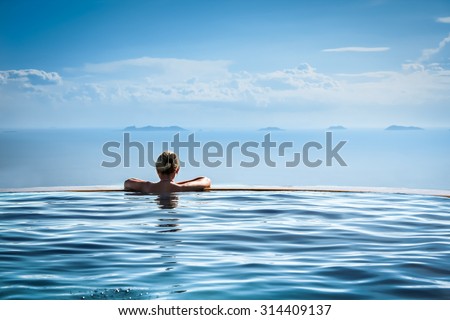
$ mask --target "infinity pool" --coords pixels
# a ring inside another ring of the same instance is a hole
[[[364,193],[218,191],[180,194],[165,198],[152,195],[138,195],[121,192],[64,192],[0,193],[0,299],[450,299],[450,198],[432,196]]]

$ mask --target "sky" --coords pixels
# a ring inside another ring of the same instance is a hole
[[[321,128],[337,124],[351,128],[384,127],[392,124],[450,128],[450,0],[379,0],[255,1],[113,0],[52,0],[33,1],[0,1],[0,128],[27,128],[116,127],[154,125],[177,125],[189,128],[257,128],[271,126],[286,128]]]

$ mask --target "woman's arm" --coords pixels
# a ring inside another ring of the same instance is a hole
[[[136,191],[147,193],[148,193],[151,185],[151,182],[142,180],[135,178],[129,178],[131,179],[127,179],[124,183],[124,188],[125,190]]]
[[[193,179],[185,181],[179,182],[177,183],[183,191],[201,191],[205,189],[206,188],[210,188],[211,184],[211,180],[209,178],[205,177],[198,177]]]

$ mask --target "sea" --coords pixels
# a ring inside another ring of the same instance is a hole
[[[344,186],[437,189],[450,190],[450,129],[435,129],[404,131],[389,131],[381,129],[351,130],[296,130],[274,131],[241,130],[151,131],[124,131],[120,129],[41,129],[37,130],[13,130],[0,132],[0,189],[31,187],[109,185],[122,185],[125,179],[132,177],[153,181],[157,179],[153,163],[162,150],[178,151],[183,166],[177,179],[184,180],[199,176],[207,176],[211,178],[213,185],[274,186]]]

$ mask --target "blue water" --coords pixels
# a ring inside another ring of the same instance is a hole
[[[0,193],[0,299],[450,299],[450,199],[433,196],[355,193],[261,192],[236,192],[185,193],[166,198],[150,195],[137,195],[120,192],[101,193]]]

